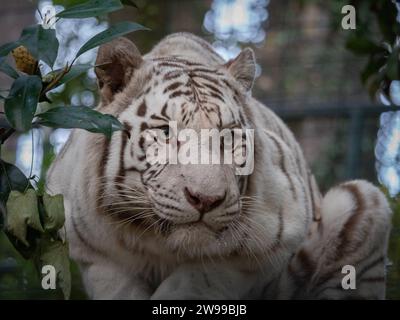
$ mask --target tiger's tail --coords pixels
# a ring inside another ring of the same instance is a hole
[[[288,269],[288,276],[296,287],[293,297],[299,297],[315,299],[383,299],[385,295],[385,288],[388,239],[391,226],[391,210],[387,200],[382,192],[369,182],[361,180],[354,180],[339,185],[331,189],[323,199],[321,207],[321,219],[292,259]]]

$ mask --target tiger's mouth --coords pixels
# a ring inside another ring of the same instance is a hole
[[[107,212],[115,221],[114,225],[125,229],[128,233],[133,234],[138,241],[160,241],[159,245],[174,254],[178,253],[184,256],[195,258],[204,254],[215,256],[228,254],[240,247],[245,235],[241,227],[242,213],[241,203],[231,196],[227,202],[215,207],[211,210],[203,213],[185,205],[183,201],[172,203],[167,203],[166,210],[158,205],[160,199],[151,194],[131,195],[128,199],[127,192],[117,199],[110,200]]]
[[[172,227],[169,234],[165,238],[166,243],[172,252],[176,252],[192,258],[200,257],[205,255],[210,256],[219,256],[228,255],[233,251],[240,247],[239,237],[234,235],[230,226],[224,226],[217,229],[211,227],[202,221],[198,221],[198,222],[175,224]]]
[[[168,219],[162,218],[161,217],[160,225],[164,224],[164,229],[169,228],[169,229],[173,228],[177,229],[178,228],[184,228],[188,229],[203,228],[211,232],[218,234],[228,229],[230,227],[226,225],[219,225],[207,223],[207,222],[201,219],[191,222],[175,222]]]

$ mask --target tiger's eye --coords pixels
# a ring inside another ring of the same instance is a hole
[[[168,139],[170,132],[170,130],[169,126],[163,126],[159,128],[164,134]]]

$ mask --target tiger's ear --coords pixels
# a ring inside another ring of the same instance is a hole
[[[107,104],[113,100],[115,94],[123,90],[131,78],[134,72],[141,64],[143,60],[139,51],[131,41],[124,37],[120,37],[108,43],[101,45],[98,51],[96,62],[95,72],[97,76],[102,100]]]
[[[225,64],[228,70],[231,74],[242,86],[246,91],[250,91],[253,85],[255,77],[256,66],[254,53],[251,48],[245,48],[236,58],[229,61]]]

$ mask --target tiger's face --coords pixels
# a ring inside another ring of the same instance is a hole
[[[242,213],[241,198],[246,187],[247,175],[237,175],[237,168],[244,165],[243,157],[235,157],[235,152],[249,153],[245,132],[249,125],[244,112],[244,96],[251,86],[254,76],[254,58],[251,50],[246,50],[228,65],[222,65],[218,68],[208,66],[176,56],[143,60],[137,57],[131,71],[125,71],[130,78],[124,79],[115,86],[110,77],[110,70],[97,70],[104,103],[126,103],[117,116],[127,130],[114,134],[107,150],[106,161],[102,174],[104,182],[99,192],[100,206],[109,215],[136,235],[159,241],[171,251],[194,257],[204,254],[213,255],[229,253],[239,248],[245,233],[238,231]],[[212,159],[216,150],[201,135],[207,128],[215,134],[222,132],[233,138],[228,147],[219,139],[219,157]],[[162,162],[149,159],[149,150],[155,147],[158,151],[164,146],[179,158],[171,161],[172,153]],[[99,50],[110,50],[115,56],[115,51],[126,50],[126,40]],[[183,163],[178,155],[187,154],[197,149],[191,163]],[[197,139],[180,135],[183,130],[189,130]],[[232,152],[232,162],[225,163],[223,157]],[[240,129],[242,133],[239,139],[235,135]],[[239,81],[234,78],[241,74]]]

